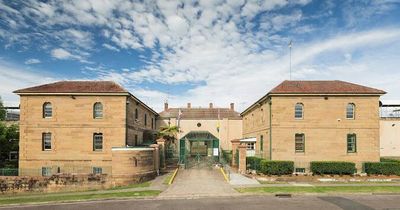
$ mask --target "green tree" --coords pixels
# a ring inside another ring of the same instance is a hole
[[[176,126],[161,126],[159,131],[158,134],[159,137],[162,137],[167,140],[173,140],[175,139],[178,132],[179,132],[179,128]]]
[[[3,102],[1,98],[1,95],[0,98],[0,121],[4,121],[6,116],[6,111],[4,107]]]
[[[8,160],[9,156],[10,151],[18,151],[19,141],[18,142],[19,136],[19,128],[17,124],[12,124],[14,125],[7,126],[2,122],[0,122],[0,168],[7,167],[7,168],[12,167],[18,167],[18,161],[10,161]]]

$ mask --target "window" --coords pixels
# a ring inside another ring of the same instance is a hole
[[[295,106],[295,119],[303,119],[303,104],[301,103],[297,103]]]
[[[103,117],[103,107],[102,103],[98,102],[97,101],[94,105],[93,110],[93,118],[95,119],[99,119]]]
[[[134,146],[137,146],[138,144],[138,135],[135,135],[135,139]]]
[[[52,104],[49,102],[45,102],[43,105],[43,118],[51,118],[52,116]]]
[[[305,135],[303,134],[295,134],[295,152],[301,153],[305,151]]]
[[[94,133],[93,138],[93,151],[101,151],[103,148],[103,134],[101,133]]]
[[[144,125],[147,126],[147,114],[145,114],[144,119]]]
[[[18,151],[10,151],[9,154],[9,161],[13,161],[18,160]]]
[[[264,138],[263,140],[263,135],[261,135],[260,138],[260,151],[263,151],[263,144]]]
[[[93,167],[93,174],[102,174],[102,168],[100,167]]]
[[[295,172],[298,173],[305,173],[305,168],[295,168]]]
[[[42,167],[42,176],[51,176],[51,167]]]
[[[347,152],[350,153],[355,153],[357,151],[356,146],[356,134],[348,134],[347,137]]]
[[[135,118],[137,121],[138,117],[138,109],[136,107],[135,112]]]
[[[151,129],[154,129],[154,118],[151,118]]]
[[[51,140],[51,133],[42,133],[42,151],[50,150],[52,149]]]
[[[251,143],[247,143],[247,148],[245,149],[250,150],[254,150],[255,148],[255,143],[253,142],[249,142]]]
[[[355,105],[353,103],[349,103],[346,108],[346,118],[349,119],[354,119],[355,117],[354,118],[355,112]]]

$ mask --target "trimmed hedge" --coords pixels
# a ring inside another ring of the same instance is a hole
[[[364,169],[367,174],[371,174],[378,175],[376,174],[383,175],[400,175],[400,162],[368,162],[364,163]]]
[[[311,171],[315,174],[321,175],[326,174],[332,174],[345,175],[343,174],[349,175],[353,174],[356,172],[355,163],[351,162],[328,161],[327,161],[312,161],[310,164]]]
[[[261,173],[268,175],[285,175],[292,174],[294,170],[294,162],[292,161],[277,161],[261,160],[260,165],[261,165],[260,170]]]
[[[232,150],[222,150],[221,148],[222,153],[222,157],[227,163],[228,164],[230,165],[232,162]]]
[[[258,172],[260,171],[261,167],[261,161],[264,159],[257,157],[246,157],[246,163],[247,169],[256,170]]]
[[[400,163],[400,160],[387,158],[380,158],[380,162],[391,162]]]

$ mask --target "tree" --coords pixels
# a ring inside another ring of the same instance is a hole
[[[161,126],[159,131],[158,134],[159,137],[162,137],[167,140],[173,140],[175,139],[178,132],[179,132],[179,128],[176,126]]]
[[[4,107],[3,102],[1,98],[1,95],[0,98],[0,121],[4,121],[6,116],[6,111]]]
[[[19,128],[17,124],[9,125],[11,126],[6,126],[4,123],[0,122],[0,168],[7,167],[7,168],[12,167],[18,167],[18,161],[9,162],[8,160],[10,152],[13,151],[18,151]]]

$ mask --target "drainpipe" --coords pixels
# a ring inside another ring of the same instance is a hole
[[[269,99],[269,103],[268,101],[269,105],[269,136],[270,134],[269,142],[269,146],[270,160],[272,160],[272,102],[270,97]]]

